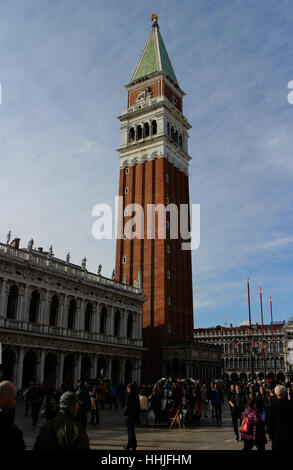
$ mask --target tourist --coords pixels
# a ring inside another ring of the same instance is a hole
[[[118,392],[117,388],[115,384],[111,383],[110,385],[109,394],[109,409],[112,409],[112,405],[114,405],[116,410],[118,408],[117,401],[117,396]]]
[[[84,428],[86,428],[87,424],[87,413],[91,412],[92,407],[91,400],[87,389],[84,382],[83,381],[79,381],[76,393],[79,403],[77,418],[81,423]]]
[[[287,392],[286,387],[282,385],[278,385],[275,389],[277,400],[274,400],[271,405],[268,420],[268,432],[269,436],[272,441],[272,450],[291,450],[293,441],[293,401],[287,399]]]
[[[208,401],[210,402],[211,416],[212,420],[213,420],[215,416],[215,412],[214,405],[212,399],[212,394],[214,390],[214,384],[212,381],[208,390]]]
[[[141,390],[143,391],[139,394],[140,404],[140,425],[143,426],[148,426],[148,413],[149,403],[148,398],[146,395],[146,394],[145,390]]]
[[[291,401],[293,401],[293,390],[292,385],[289,381],[286,385],[287,393],[287,399]]]
[[[159,425],[159,427],[161,423],[162,409],[162,399],[161,394],[158,388],[159,387],[155,387],[153,392],[148,399],[149,399],[150,403],[150,410],[152,410],[154,414],[154,422],[155,426]]]
[[[242,424],[240,430],[242,439],[244,443],[244,447],[243,450],[246,451],[252,450],[255,445],[257,449],[261,451],[265,450],[265,445],[267,441],[265,433],[265,427],[264,423],[260,414],[256,408],[256,401],[254,398],[250,398],[247,403],[246,407],[241,416]],[[248,425],[246,429],[243,429],[244,421],[245,417],[248,421]]]
[[[0,448],[0,452],[7,451],[23,451],[26,447],[23,438],[23,433],[14,423],[15,411],[15,407],[17,391],[15,386],[12,382],[8,381],[2,381],[0,384]]]
[[[241,423],[241,417],[243,410],[244,410],[246,401],[244,395],[241,390],[241,388],[239,384],[237,384],[235,388],[236,389],[230,389],[229,398],[229,404],[231,413],[232,421],[234,429],[236,441],[239,441],[238,420],[240,420],[240,425]]]
[[[30,398],[31,408],[32,423],[35,428],[36,426],[38,421],[39,415],[43,400],[43,394],[39,383],[37,383],[32,386]]]
[[[34,384],[34,382],[30,382],[28,390],[27,388],[23,394],[23,395],[25,402],[26,406],[25,407],[25,411],[24,416],[28,416],[30,404],[31,404],[31,397],[32,391]]]
[[[211,401],[213,405],[215,414],[216,421],[217,423],[222,422],[222,406],[224,403],[224,396],[223,392],[219,387],[218,383],[215,383],[214,388],[212,391],[211,397]]]
[[[99,424],[100,420],[100,406],[102,395],[100,390],[98,386],[94,386],[91,395],[91,402],[92,406],[91,413],[91,419],[90,424],[92,425]]]
[[[136,450],[137,442],[135,432],[135,423],[139,422],[140,414],[140,402],[138,394],[135,385],[132,383],[127,385],[127,394],[126,407],[124,413],[126,417],[126,424],[128,435],[128,442],[124,449],[127,450]]]
[[[78,414],[79,406],[79,401],[76,394],[68,391],[63,394],[60,399],[60,409],[56,416],[53,420],[49,421],[43,425],[38,434],[33,449],[35,451],[78,451],[89,450],[90,446],[88,436],[84,428],[76,418]]]
[[[204,417],[207,418],[208,402],[208,393],[206,385],[207,384],[203,384],[201,390],[202,405],[202,409],[204,414]]]
[[[51,387],[46,395],[44,405],[45,412],[45,416],[47,420],[48,421],[56,417],[58,403],[57,394],[56,390],[52,387]]]
[[[268,399],[266,391],[263,385],[260,385],[259,390],[256,395],[256,407],[259,412],[261,415],[264,422],[266,422],[267,413]]]

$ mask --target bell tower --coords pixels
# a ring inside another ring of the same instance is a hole
[[[162,375],[162,351],[165,342],[177,342],[193,339],[193,305],[191,251],[182,249],[183,239],[180,232],[180,205],[185,204],[189,226],[189,186],[188,173],[190,157],[188,153],[188,131],[191,127],[184,116],[182,103],[184,94],[179,85],[160,32],[157,15],[153,14],[151,31],[130,82],[126,87],[127,93],[127,107],[118,118],[121,122],[120,171],[119,195],[124,199],[118,222],[121,232],[121,238],[117,238],[115,277],[117,281],[133,285],[141,282],[146,301],[143,308],[143,332],[144,346],[148,349],[145,354],[142,367],[142,379],[147,381],[158,380]],[[159,228],[158,216],[159,210],[155,212],[154,234],[150,237],[148,206],[158,208],[163,206],[166,210],[165,238]],[[140,224],[141,236],[133,238],[127,228],[127,222],[137,213],[128,210],[129,204],[137,204],[143,208],[143,214],[136,221],[136,230]],[[174,236],[173,230],[178,225],[178,237]],[[172,216],[169,209],[176,209]]]

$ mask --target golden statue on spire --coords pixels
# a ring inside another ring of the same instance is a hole
[[[158,15],[155,13],[153,13],[151,19],[154,24],[158,22]]]

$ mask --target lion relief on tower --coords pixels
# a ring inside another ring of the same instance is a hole
[[[146,87],[146,88],[140,91],[136,100],[136,102],[139,102],[153,98],[152,97],[152,91],[151,87]]]

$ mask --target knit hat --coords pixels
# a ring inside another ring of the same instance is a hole
[[[61,395],[60,402],[60,409],[67,409],[73,406],[77,403],[78,403],[78,399],[75,393],[68,391]]]

